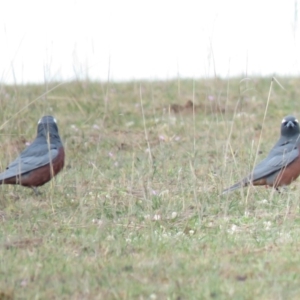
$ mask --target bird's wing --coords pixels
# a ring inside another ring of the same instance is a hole
[[[270,155],[256,166],[253,171],[249,176],[247,176],[248,180],[254,181],[265,177],[272,174],[277,171],[287,166],[299,156],[299,151],[297,147],[295,147],[290,151],[286,153],[279,152],[277,153],[270,153]]]
[[[287,166],[299,156],[299,151],[297,146],[294,140],[290,140],[283,143],[277,143],[270,152],[267,158],[263,160],[257,165],[255,167],[252,173],[251,173],[240,181],[236,183],[232,186],[224,190],[223,189],[223,194],[233,191],[248,184],[252,182],[268,176],[274,173]]]
[[[58,155],[58,149],[53,145],[36,145],[32,144],[21,153],[19,157],[9,164],[8,168],[4,172],[0,174],[0,180],[2,180],[20,175],[31,171],[35,169],[45,165],[49,163]]]

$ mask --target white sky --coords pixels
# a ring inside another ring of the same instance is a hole
[[[3,0],[1,4],[0,17],[0,83],[21,83],[68,80],[79,78],[86,78],[106,80],[109,72],[111,80],[168,79],[179,76],[197,78],[218,75],[224,77],[238,75],[300,75],[300,55],[299,32],[295,15],[295,2],[300,6],[297,0],[161,0],[36,0]]]

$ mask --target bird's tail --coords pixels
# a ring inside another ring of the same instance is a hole
[[[228,188],[224,189],[222,193],[223,194],[221,195],[226,194],[240,188],[244,187],[248,185],[248,180],[244,179],[244,180],[238,182]]]

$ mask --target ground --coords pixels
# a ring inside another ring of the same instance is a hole
[[[129,82],[125,83],[76,82],[18,86],[2,85],[0,91],[1,120],[0,125],[0,167],[2,171],[35,137],[37,122],[43,114],[55,115],[66,152],[65,169],[53,180],[40,188],[41,195],[37,196],[29,189],[18,186],[0,186],[0,299],[250,299],[298,299],[300,292],[300,254],[299,179],[280,194],[264,187],[246,188],[227,195],[220,195],[223,189],[248,173],[255,163],[263,159],[279,137],[281,120],[290,113],[300,118],[300,78],[235,78],[229,79],[214,79]]]

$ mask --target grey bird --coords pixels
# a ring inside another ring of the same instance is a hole
[[[248,186],[249,184],[254,185],[264,185],[273,187],[278,190],[278,187],[289,185],[292,181],[296,180],[300,173],[300,159],[299,154],[300,140],[299,136],[300,132],[298,120],[293,116],[287,116],[282,120],[281,129],[281,136],[269,153],[267,157],[254,167],[253,171],[247,176],[230,187],[225,189],[222,194],[226,194],[239,188]]]
[[[62,170],[64,166],[65,154],[63,145],[59,135],[56,119],[52,116],[47,116],[43,116],[38,122],[37,131],[37,135],[34,141],[12,162],[9,165],[3,173],[0,173],[0,184],[18,184],[23,186],[32,188],[37,195],[38,192],[36,188],[43,185],[49,181]]]

